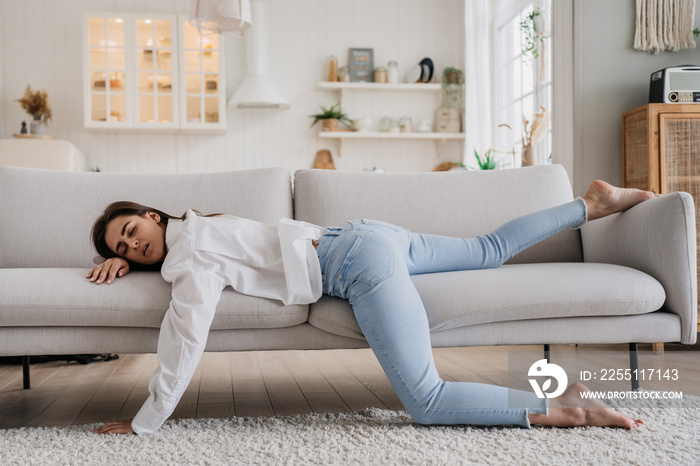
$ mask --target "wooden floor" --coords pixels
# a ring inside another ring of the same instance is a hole
[[[205,353],[192,381],[174,413],[173,418],[225,418],[235,416],[280,416],[310,413],[338,413],[358,411],[370,407],[398,410],[403,408],[370,349],[360,350],[293,351],[222,353]],[[22,390],[22,367],[18,365],[0,365],[0,429],[30,426],[60,426],[107,422],[112,420],[133,418],[148,395],[149,377],[157,365],[155,355],[123,355],[117,360],[81,365],[76,363],[54,362],[31,365],[32,389]],[[447,381],[466,381],[508,385],[508,352],[516,350],[541,352],[541,347],[489,347],[434,349],[434,355],[440,375]],[[694,348],[667,346],[666,351],[653,357],[659,367],[683,367],[681,386],[690,392],[700,385],[700,366],[695,363],[700,353],[687,353]],[[552,347],[554,363],[559,351],[575,351],[585,358],[586,348],[564,345]],[[627,346],[616,346],[588,348],[619,351],[620,357],[625,361]],[[652,353],[649,347],[640,346],[643,355]]]

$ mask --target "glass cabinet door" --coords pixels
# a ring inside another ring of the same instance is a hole
[[[96,127],[102,125],[119,126],[127,125],[129,118],[127,92],[128,94],[125,21],[124,17],[87,17],[87,61],[89,89],[86,105],[86,122],[94,123]]]
[[[174,29],[176,25],[174,19],[170,18],[164,19],[160,17],[136,17],[134,21],[135,29],[136,76],[137,86],[135,99],[136,117],[135,126],[154,126],[158,127],[177,126],[177,99],[176,82],[177,58]]]
[[[225,127],[225,91],[222,76],[223,72],[221,62],[223,44],[219,35],[211,33],[202,33],[185,18],[181,17],[182,45],[182,69],[184,98],[183,113],[183,127],[197,128],[214,127]]]

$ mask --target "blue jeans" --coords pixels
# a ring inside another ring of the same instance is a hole
[[[340,226],[327,228],[318,248],[325,294],[348,299],[360,327],[402,403],[416,422],[426,424],[516,425],[529,427],[528,413],[547,413],[547,401],[536,397],[534,393],[486,384],[465,382],[445,382],[440,377],[433,361],[428,321],[422,301],[409,276],[415,274],[480,269],[498,267],[520,251],[565,229],[582,225],[587,218],[584,200],[578,199],[569,203],[514,219],[487,235],[467,239],[413,233],[395,225],[366,219],[351,221]]]

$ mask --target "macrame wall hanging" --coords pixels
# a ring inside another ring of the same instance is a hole
[[[655,54],[662,51],[677,51],[689,48],[695,48],[695,42],[693,34],[693,25],[695,6],[695,0],[636,0],[636,29],[634,41],[634,49]]]

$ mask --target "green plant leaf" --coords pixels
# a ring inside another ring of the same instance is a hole
[[[492,151],[490,148],[484,155],[483,161],[479,156],[476,150],[474,150],[474,154],[477,160],[478,165],[481,170],[494,170],[500,168],[500,163],[496,161],[495,155],[492,155]]]

